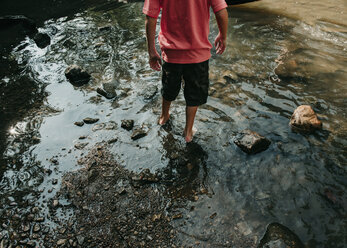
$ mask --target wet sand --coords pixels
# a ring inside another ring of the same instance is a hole
[[[343,25],[347,25],[346,17],[347,13],[347,1],[343,0],[327,0],[323,1],[319,0],[314,0],[310,1],[304,0],[291,0],[287,1],[267,0],[262,0],[260,1],[251,3],[243,5],[240,5],[236,8],[254,9],[258,11],[270,11],[274,13],[292,18],[301,20],[309,24],[314,25],[318,21],[327,21],[336,24]]]

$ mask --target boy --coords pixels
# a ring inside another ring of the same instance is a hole
[[[146,35],[148,48],[150,68],[159,71],[162,66],[162,113],[159,119],[159,124],[162,125],[166,123],[170,116],[169,111],[171,103],[177,96],[181,87],[182,77],[184,81],[184,95],[186,102],[186,123],[184,131],[185,140],[187,143],[192,141],[193,137],[193,125],[198,106],[204,104],[207,100],[209,84],[208,61],[211,56],[210,51],[212,47],[208,39],[209,31],[210,7],[212,7],[216,17],[219,29],[219,33],[216,38],[214,44],[218,54],[222,54],[226,46],[227,27],[228,23],[227,5],[225,0],[145,0],[143,12],[146,16]],[[161,9],[162,11],[160,32],[158,38],[164,62],[163,66],[160,57],[155,47],[155,36],[157,19]]]

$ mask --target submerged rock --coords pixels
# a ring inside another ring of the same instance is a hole
[[[139,127],[135,129],[132,134],[131,137],[132,140],[137,140],[147,135],[147,131],[142,127]]]
[[[309,132],[313,131],[317,129],[321,129],[322,127],[322,123],[318,118],[311,106],[307,105],[301,105],[296,109],[291,117],[290,124],[292,128],[297,130],[300,131],[309,131]]]
[[[117,96],[116,89],[116,85],[112,83],[104,83],[102,88],[97,88],[97,93],[103,96],[108,99],[112,99],[116,97]]]
[[[70,82],[72,84],[75,86],[81,86],[89,82],[90,78],[91,78],[90,74],[80,67],[81,66],[75,65],[70,65],[65,71],[65,75],[66,77]]]
[[[278,223],[272,223],[268,225],[266,232],[264,236],[257,247],[258,248],[304,248],[304,245],[297,235],[288,228]]]
[[[133,128],[134,124],[134,120],[122,120],[121,122],[121,126],[122,128],[127,130],[129,131]]]
[[[158,91],[158,87],[155,85],[149,85],[145,90],[144,95],[143,95],[145,100],[149,100],[153,98],[156,95]]]
[[[33,38],[36,44],[39,48],[44,48],[48,46],[49,44],[50,46],[51,39],[47,34],[43,33],[37,33]]]
[[[236,136],[234,143],[238,146],[245,152],[249,154],[253,154],[258,153],[267,149],[271,143],[271,141],[257,133],[253,131],[247,129],[245,130],[244,130]]]

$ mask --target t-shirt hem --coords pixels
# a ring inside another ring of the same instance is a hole
[[[159,10],[159,13],[154,13],[154,12],[149,10],[145,8],[144,7],[142,11],[145,15],[149,16],[153,18],[158,18],[160,12]]]
[[[183,59],[169,58],[163,54],[163,60],[168,63],[183,64],[191,64],[200,63],[210,59],[211,58],[211,54],[209,53],[208,55],[204,56],[200,56],[199,58],[189,59]]]

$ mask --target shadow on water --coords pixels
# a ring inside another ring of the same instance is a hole
[[[230,9],[228,45],[226,53],[220,57],[213,54],[210,65],[210,97],[208,103],[198,110],[196,125],[198,131],[193,144],[185,145],[182,135],[185,117],[185,103],[181,93],[171,108],[172,121],[169,127],[159,127],[156,123],[160,109],[160,74],[148,68],[141,4],[97,3],[88,9],[75,15],[45,21],[41,29],[52,38],[51,46],[40,50],[31,39],[26,38],[0,61],[5,67],[0,67],[1,137],[1,195],[2,211],[12,209],[17,203],[22,214],[29,212],[27,205],[39,206],[46,217],[46,225],[51,226],[68,217],[62,210],[55,216],[47,215],[47,206],[58,190],[64,173],[75,170],[78,158],[99,142],[117,140],[111,147],[115,160],[126,168],[137,172],[146,168],[161,172],[169,196],[179,201],[183,217],[172,224],[181,232],[182,243],[189,246],[196,241],[208,246],[256,247],[268,223],[275,221],[283,224],[296,232],[302,240],[315,244],[310,247],[338,247],[344,243],[346,184],[345,152],[346,142],[346,69],[345,50],[346,38],[343,32],[325,32],[322,23],[313,28],[302,22],[267,13],[240,9]],[[312,134],[294,133],[287,124],[295,108],[302,104],[311,104],[323,121],[323,130]],[[247,127],[271,139],[272,143],[268,150],[252,156],[246,155],[232,142],[235,134]],[[64,69],[73,62],[82,66],[93,76],[89,84],[79,88],[72,86],[64,76]],[[123,119],[134,119],[135,127],[145,129],[147,136],[135,141],[131,140],[131,132],[120,127]],[[105,83],[114,84],[118,96],[110,101],[97,94],[96,90]],[[77,127],[73,123],[87,117],[99,118],[99,123]],[[68,5],[48,17],[66,16],[65,7],[77,8],[74,0]],[[217,25],[214,20],[211,25],[211,41],[217,33]]]

